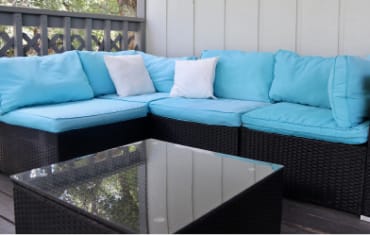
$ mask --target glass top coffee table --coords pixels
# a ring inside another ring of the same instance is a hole
[[[152,139],[142,141],[64,162],[13,175],[16,229],[16,233],[190,233],[279,233],[281,220],[282,180],[282,166],[213,152]]]

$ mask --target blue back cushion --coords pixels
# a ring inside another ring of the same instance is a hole
[[[270,98],[276,101],[280,101],[303,104],[326,108],[330,108],[328,90],[328,82],[332,67],[333,67],[335,58],[325,58],[317,56],[300,56],[293,52],[281,50],[275,54],[275,63],[274,78],[270,92]]]
[[[269,95],[269,91],[273,77],[274,56],[272,53],[258,52],[248,52],[221,50],[203,50],[201,58],[219,57],[219,59],[216,70],[216,74],[214,88],[214,92],[216,97],[266,102],[270,102]]]
[[[134,51],[130,51],[108,52],[103,52],[79,51],[79,55],[84,70],[89,80],[91,86],[94,92],[94,95],[97,96],[116,93],[116,91],[104,61],[104,56],[107,55],[111,56],[128,55],[132,55],[137,53]]]
[[[356,126],[365,120],[369,116],[370,106],[370,61],[358,57],[350,56],[338,56],[335,61],[335,66],[332,71],[329,82],[329,96],[333,115],[338,125],[342,127],[352,127]]]
[[[191,56],[189,57],[169,58],[165,57],[161,57],[149,54],[143,52],[137,51],[138,54],[142,55],[146,67],[152,80],[154,85],[157,92],[170,92],[172,88],[174,82],[175,64],[177,60],[193,60],[196,58]]]
[[[21,107],[35,105],[57,103],[89,99],[93,97],[93,93],[86,76],[82,68],[78,55],[76,51],[72,51],[61,54],[39,57],[0,58],[0,70],[2,73],[0,80],[1,108],[3,113],[11,111]]]

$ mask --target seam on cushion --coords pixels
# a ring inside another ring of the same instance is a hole
[[[229,126],[234,127],[238,127],[242,126],[241,115],[246,112],[239,113],[235,113],[212,111],[207,111],[213,113],[217,113],[234,114],[239,115],[238,121],[239,119],[238,125],[234,125],[218,124],[208,124],[209,125]],[[184,118],[178,117],[174,117],[170,115],[156,114],[162,116],[169,118],[175,119],[183,121],[188,121],[189,123],[189,120],[187,120]],[[195,121],[198,123],[207,124],[203,122]],[[154,113],[150,110],[152,109],[148,110],[152,113]],[[167,111],[166,109],[165,111]],[[222,118],[221,120],[223,120]]]
[[[317,134],[317,137],[321,137],[323,138],[327,137],[328,138],[335,138],[337,142],[344,143],[344,144],[348,144],[350,143],[345,143],[339,140],[344,138],[347,139],[353,140],[358,139],[363,137],[343,137],[331,136],[319,134]],[[269,128],[269,130],[273,130],[270,132],[274,133],[286,135],[291,135],[301,137],[315,139],[319,139],[317,138],[313,138],[316,136],[308,137],[300,136],[295,133],[283,133],[279,132],[279,129],[275,128]],[[244,127],[254,129],[261,131],[262,130],[258,128],[262,126],[260,125],[252,125],[250,126],[242,126]],[[268,131],[266,128],[262,127],[262,128],[264,131]],[[301,131],[302,135],[307,134],[307,132],[302,132]],[[324,141],[330,141],[328,140],[321,140]],[[313,133],[308,133],[311,134]],[[333,139],[332,141],[334,142]],[[367,141],[363,142],[364,143]],[[350,144],[352,144],[351,142]]]
[[[223,114],[221,113],[228,114],[234,114],[242,116],[242,114],[243,114],[247,111],[241,111],[240,113],[238,112],[225,112],[210,110],[198,110],[201,112],[208,112],[215,113],[219,113]],[[174,107],[169,107],[172,108]]]
[[[336,104],[334,92],[336,73],[336,69],[338,57],[337,55],[334,62],[333,73],[332,80],[330,88],[329,101],[331,106],[332,114],[332,115],[336,123],[338,124],[337,120],[336,119]]]
[[[230,114],[238,114],[242,115],[244,113],[249,111],[232,112],[228,112],[213,110],[205,110],[197,109],[198,111],[203,112],[219,113]],[[169,106],[167,107],[172,108],[183,108],[185,107]]]
[[[227,112],[220,110],[206,110],[206,111],[210,112],[219,113],[223,113],[230,114],[234,113],[239,114],[243,114],[247,112],[252,111],[252,109],[250,109],[248,110],[244,110],[239,112],[235,111],[234,112],[232,111],[227,111]],[[181,107],[170,105],[156,104],[152,104],[152,102],[149,106],[149,107],[153,105],[154,106],[166,106],[170,108],[189,108],[187,107]],[[258,107],[263,107],[263,105],[255,107],[253,109],[260,108]],[[200,109],[196,109],[196,110],[205,111],[201,109]]]
[[[157,114],[157,115],[168,118],[178,120],[180,121],[191,122],[202,124],[209,125],[221,126],[232,127],[241,127],[242,125],[241,121],[240,124],[236,125],[218,124],[214,124],[216,123],[211,124],[203,122],[195,121],[185,120],[187,119],[175,117],[170,117],[162,115]]]
[[[85,116],[81,117],[67,118],[52,118],[41,115],[31,114],[26,114],[28,115],[37,116],[35,117],[40,117],[52,120],[67,120],[80,119],[88,117],[96,117],[101,115],[114,114],[121,112],[125,112],[128,110],[120,110],[107,113],[109,112],[98,114]],[[129,110],[138,111],[142,108],[131,108],[133,109],[129,109]],[[145,111],[148,113],[148,110]]]
[[[280,122],[273,120],[272,120],[261,118],[246,117],[248,120],[248,118],[254,120],[259,120],[266,121],[274,123],[283,123],[285,124],[298,126],[297,124],[296,124],[289,122]],[[311,126],[303,124],[299,124],[300,127],[301,126],[303,126],[311,128],[315,128],[315,129],[319,128],[325,130],[336,130],[336,129],[324,127]],[[345,131],[351,128],[342,128],[341,126],[339,131]],[[360,132],[362,130],[355,130],[356,132]],[[243,125],[246,123],[242,120]],[[369,128],[369,127],[370,126],[366,127]]]
[[[346,77],[345,82],[345,89],[344,94],[345,92],[344,99],[346,99],[347,101],[348,97],[348,71],[347,67],[349,67],[348,65],[349,59],[348,61],[348,56],[345,56],[345,79]],[[347,102],[345,102],[347,118],[348,123],[349,122],[351,128],[353,126],[349,112],[350,108],[349,110],[349,103]]]

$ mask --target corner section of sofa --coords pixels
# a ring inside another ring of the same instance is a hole
[[[49,164],[96,152],[143,139],[148,138],[147,113],[147,106],[143,104],[113,100],[107,100],[93,99],[93,100],[24,108],[6,114],[1,117],[0,128],[1,135],[0,142],[0,171],[7,174],[11,174],[43,166]]]
[[[169,98],[156,101],[150,103],[150,117],[151,123],[152,137],[172,142],[224,153],[237,155],[239,151],[239,128],[241,124],[241,115],[249,110],[266,105],[266,103],[228,99],[197,99],[175,98]]]
[[[252,158],[281,164],[285,166],[284,179],[284,192],[286,197],[307,201],[360,215],[364,212],[362,207],[365,170],[367,159],[368,148],[367,141],[369,129],[369,123],[365,122],[354,128],[344,128],[337,126],[330,109],[321,108],[297,104],[285,103],[279,103],[246,113],[242,116],[243,126],[241,133],[241,155]]]

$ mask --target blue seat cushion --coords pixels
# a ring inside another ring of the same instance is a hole
[[[219,58],[216,69],[214,89],[215,96],[221,98],[235,99],[250,100],[264,102],[270,102],[269,92],[273,78],[274,60],[274,54],[266,52],[248,52],[228,50],[206,50],[202,52],[201,58],[206,58],[217,57]]]
[[[369,117],[370,107],[370,61],[359,57],[349,56],[336,56],[335,65],[329,80],[329,97],[333,115],[338,125],[344,127],[354,127],[361,123]]]
[[[328,89],[329,77],[334,64],[335,58],[325,58],[317,56],[301,56],[293,52],[281,50],[275,54],[275,60],[274,79],[270,91],[270,98],[274,101],[296,103],[325,108],[330,108]]]
[[[110,76],[104,61],[104,55],[115,56],[132,55],[137,53],[131,50],[129,51],[109,52],[97,51],[99,52],[85,51],[78,51],[81,62],[84,70],[86,74],[92,88],[95,96],[98,96],[108,94],[116,93],[116,90]]]
[[[169,98],[169,93],[159,92],[156,93],[146,94],[134,96],[123,97],[113,94],[101,96],[99,98],[103,99],[107,99],[120,100],[134,102],[146,103],[147,104],[153,101],[159,100],[160,99]]]
[[[267,103],[248,101],[225,99],[198,99],[176,98],[168,98],[151,102],[149,106],[151,113],[155,115],[174,119],[184,121],[193,122],[210,125],[217,125],[233,127],[241,127],[241,115],[246,112],[255,108],[267,105]]]
[[[362,144],[367,142],[369,125],[369,121],[352,128],[342,128],[337,125],[332,115],[331,110],[323,108],[314,107],[303,105],[288,103],[278,103],[269,106],[254,110],[243,115],[242,118],[243,126],[255,130],[286,135],[289,135],[338,143],[353,144]]]
[[[136,52],[143,57],[145,65],[152,80],[154,85],[157,92],[165,92],[169,93],[171,90],[174,82],[175,64],[177,60],[193,60],[196,58],[192,56],[186,57],[173,58],[163,57],[157,56],[142,52],[138,51]]]
[[[1,108],[4,113],[23,107],[37,105],[51,104],[90,99],[93,98],[93,91],[83,70],[80,60],[76,51],[71,51],[63,53],[45,56],[26,57],[0,58],[0,69],[1,73],[0,80]]]
[[[93,99],[86,101],[82,101],[51,105],[39,106],[20,109],[6,114],[0,117],[0,120],[8,124],[25,127],[32,128],[54,133],[58,133],[67,131],[120,122],[147,116],[148,109],[146,104],[103,99]]]

